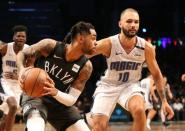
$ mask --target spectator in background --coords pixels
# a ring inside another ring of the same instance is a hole
[[[176,98],[175,101],[176,102],[172,104],[174,105],[172,106],[174,110],[175,114],[175,120],[178,120],[176,121],[180,120],[180,117],[183,110],[183,105],[180,100],[180,98]]]

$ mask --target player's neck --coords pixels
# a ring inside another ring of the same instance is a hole
[[[79,59],[82,55],[82,53],[79,47],[75,46],[76,45],[69,44],[70,45],[67,45],[66,49],[66,53],[65,57],[66,55],[66,60],[69,62],[71,62]]]
[[[131,50],[135,47],[137,40],[136,36],[131,38],[126,37],[125,35],[121,33],[119,36],[119,39],[121,44],[123,48],[127,50],[127,49],[130,50]]]
[[[14,52],[17,54],[19,51],[23,49],[23,46],[21,47],[15,45],[15,42],[13,45]]]

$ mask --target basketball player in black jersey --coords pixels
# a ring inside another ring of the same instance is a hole
[[[33,99],[29,97],[24,94],[23,97],[22,102],[24,117],[26,121],[26,127],[28,131],[44,131],[45,125],[46,120],[58,131],[89,131],[89,129],[79,114],[73,106],[83,90],[86,82],[89,78],[91,74],[92,70],[92,65],[90,61],[83,55],[88,54],[92,54],[94,51],[94,42],[93,37],[90,32],[89,23],[79,22],[71,28],[71,44],[63,44],[62,42],[58,42],[52,39],[44,39],[33,45],[29,48],[19,53],[17,59],[17,65],[20,70],[20,76],[25,69],[23,65],[27,57],[31,56],[35,56],[36,59],[35,66],[43,69],[47,72],[49,76],[48,81],[50,82],[45,82],[45,93],[43,93],[43,97]],[[22,82],[21,78],[19,82]]]

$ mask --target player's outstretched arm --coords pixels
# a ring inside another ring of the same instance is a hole
[[[145,56],[148,67],[152,75],[156,85],[158,93],[159,93],[160,98],[162,102],[162,108],[167,116],[167,114],[168,114],[167,118],[170,119],[174,116],[174,113],[172,109],[169,105],[166,99],[166,95],[164,89],[164,84],[163,77],[156,60],[155,55],[155,50],[154,48],[150,43],[146,42],[145,51]]]
[[[90,58],[97,55],[101,54],[107,57],[109,57],[109,56],[111,52],[111,42],[110,38],[105,38],[103,39],[102,39],[96,42],[95,50],[97,50],[91,55],[87,55],[88,58]]]
[[[164,90],[164,83],[162,74],[157,63],[155,56],[155,48],[151,44],[147,42],[145,48],[145,56],[148,67],[152,75],[157,88],[159,94],[162,101],[164,101],[162,100],[166,101],[166,96]]]

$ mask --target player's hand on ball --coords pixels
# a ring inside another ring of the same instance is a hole
[[[25,71],[31,68],[34,68],[32,67],[28,67],[26,68],[22,68],[19,72],[18,81],[21,88],[23,87],[23,84],[25,77],[24,73],[27,72]]]
[[[18,81],[21,88],[23,87],[23,85],[25,77],[24,72],[28,69],[26,68],[22,68],[19,72],[19,74]]]
[[[54,84],[55,87],[55,84],[53,80],[49,77],[49,76],[48,74],[46,79],[50,82],[48,83]]]
[[[56,95],[58,91],[55,87],[55,84],[52,79],[48,76],[47,80],[49,80],[45,82],[44,85],[45,85],[44,88],[44,94],[43,92],[42,96],[48,95],[55,96]]]

